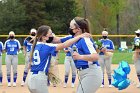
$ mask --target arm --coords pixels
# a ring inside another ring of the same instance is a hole
[[[69,47],[71,45],[76,42],[82,37],[83,37],[83,33],[82,35],[76,36],[76,37],[66,41],[67,42],[62,43],[57,45],[56,50],[57,51],[62,49],[65,48]]]
[[[26,46],[23,46],[23,53],[25,56],[27,52],[26,51]]]
[[[76,60],[83,60],[91,62],[96,61],[99,59],[99,55],[96,53],[85,55],[81,55],[76,52],[73,53],[73,58]]]

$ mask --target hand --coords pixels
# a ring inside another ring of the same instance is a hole
[[[101,51],[102,52],[104,53],[108,51],[107,50],[106,48],[102,48]]]
[[[74,60],[76,60],[80,59],[80,54],[76,52],[74,52],[73,55],[72,55]]]

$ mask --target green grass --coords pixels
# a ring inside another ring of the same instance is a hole
[[[132,61],[132,52],[130,53],[126,52],[128,51],[120,52],[116,50],[114,53],[112,61],[113,64],[117,64],[123,60],[124,61],[126,61],[130,64],[134,63]],[[65,53],[62,51],[60,51],[59,54],[59,64],[63,64],[64,63]],[[25,64],[24,63],[24,58],[25,58],[23,54],[21,53],[18,55],[19,57],[18,61],[19,59],[19,65]],[[2,60],[3,60],[3,64],[5,64],[5,54],[3,54],[2,57],[3,57]]]

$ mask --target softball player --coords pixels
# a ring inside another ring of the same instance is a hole
[[[3,79],[2,70],[2,56],[3,48],[3,44],[4,43],[0,42],[0,85],[2,85],[2,77]]]
[[[134,59],[133,57],[133,59],[136,71],[136,72],[139,82],[137,86],[137,88],[140,88],[140,67],[139,69],[140,65],[140,49],[135,49],[135,50],[133,54]],[[140,38],[140,31],[139,28],[136,32],[135,30],[136,36],[134,39],[134,42],[137,42],[137,39],[139,42]]]
[[[31,48],[32,46],[32,42],[31,44],[30,40],[28,40],[28,36],[24,41],[23,46],[23,52],[25,56],[25,66],[23,75],[23,79],[21,83],[21,86],[24,86],[26,79],[26,78],[28,74],[28,67],[30,60],[29,62]],[[36,34],[36,29],[31,29],[30,32],[31,37],[30,35],[29,37],[34,38]]]
[[[102,34],[103,39],[101,39],[102,44],[103,48],[102,47],[100,54],[99,52],[100,57],[99,58],[99,62],[101,66],[103,73],[103,78],[101,87],[104,87],[104,71],[106,67],[107,76],[108,74],[109,87],[111,88],[112,87],[111,82],[111,70],[112,56],[105,55],[105,52],[113,52],[115,48],[114,49],[114,45],[113,42],[109,39],[108,38],[108,32],[107,31],[103,31]]]
[[[6,62],[7,73],[8,87],[11,87],[11,64],[13,68],[13,87],[16,87],[17,73],[18,58],[18,54],[17,56],[19,49],[20,51],[21,46],[18,40],[16,39],[15,38],[15,34],[12,30],[10,33],[9,31],[9,39],[7,40],[6,41],[4,45],[4,48],[6,52],[5,62]]]
[[[79,71],[79,76],[80,76],[78,88],[76,93],[95,93],[100,86],[102,82],[102,72],[101,68],[98,63],[98,59],[99,57],[96,51],[94,45],[95,47],[93,39],[89,38],[86,37],[79,40],[79,41],[72,45],[73,53],[72,55],[73,55],[74,62],[76,67]],[[81,34],[86,32],[89,33],[88,21],[86,19],[78,17],[75,17],[70,23],[69,33],[73,36],[69,36],[65,38],[60,39],[61,41],[62,42],[63,42],[69,39],[74,37],[74,38]],[[77,50],[77,52],[75,52],[73,51]],[[76,49],[75,48],[76,46]]]
[[[52,38],[52,32],[49,26],[43,25],[38,28],[37,35],[36,35],[32,49],[31,58],[32,65],[31,68],[31,72],[28,82],[28,87],[30,92],[33,93],[48,93],[47,82],[48,82],[46,76],[48,77],[48,71],[51,58],[51,54],[55,51],[57,51],[64,48],[68,47],[72,44],[79,40],[80,38],[84,36],[85,35],[81,35],[77,37],[60,44],[58,44],[46,43],[46,39],[48,41],[50,41],[50,38]]]
[[[66,54],[64,63],[65,67],[65,77],[64,86],[62,87],[66,88],[67,86],[68,77],[69,77],[70,68],[71,66],[72,74],[72,82],[71,87],[74,88],[74,85],[76,77],[76,69],[72,56],[70,52],[71,48],[69,47],[67,48],[65,48],[64,51]]]

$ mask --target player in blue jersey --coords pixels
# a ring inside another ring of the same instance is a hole
[[[93,39],[88,37],[86,37],[81,39],[74,44],[72,45],[72,49],[71,51],[74,61],[76,67],[79,71],[79,73],[78,73],[80,78],[79,80],[79,84],[76,93],[95,93],[98,89],[100,86],[102,82],[102,72],[101,68],[98,63],[98,60],[99,56],[96,51]],[[70,25],[69,32],[71,35],[61,39],[55,38],[56,41],[54,42],[64,42],[69,39],[74,38],[81,34],[86,32],[90,34],[88,22],[87,19],[86,19],[79,17],[75,17],[72,21],[71,19]]]
[[[3,44],[0,40],[0,87],[2,84],[3,75],[2,72],[2,56],[3,48]]]
[[[32,49],[32,41],[31,43],[32,38],[34,38],[36,34],[36,29],[32,28],[30,31],[30,36],[29,36],[24,40],[23,47],[23,51],[25,58],[25,66],[23,75],[23,79],[21,83],[21,86],[24,86],[26,79],[26,78],[28,74],[28,67],[30,60],[29,62],[31,47]]]
[[[66,88],[67,87],[67,83],[70,71],[70,67],[71,67],[72,75],[72,80],[71,87],[74,88],[74,85],[76,77],[76,69],[72,56],[70,51],[71,49],[71,47],[67,47],[69,48],[65,48],[64,51],[66,54],[64,62],[65,68],[65,75],[64,86],[62,87]]]
[[[74,38],[63,43],[58,44],[46,43],[46,42],[50,41],[50,43],[53,39],[51,28],[49,26],[43,25],[38,28],[37,35],[35,37],[30,58],[31,58],[30,60],[32,65],[31,66],[31,72],[30,76],[28,80],[28,87],[30,92],[33,93],[48,93],[47,80],[46,76],[48,76],[48,71],[52,53],[55,51],[57,51],[64,48],[68,47],[77,41],[82,37],[86,35],[83,34],[78,36]]]
[[[112,56],[106,55],[106,52],[113,52],[115,48],[114,49],[114,45],[112,41],[112,39],[111,41],[108,37],[108,32],[106,31],[102,31],[102,37],[104,38],[101,39],[102,45],[103,48],[101,49],[99,55],[100,55],[99,60],[99,62],[101,66],[103,73],[103,79],[101,87],[104,87],[104,71],[106,67],[107,76],[108,74],[109,87],[111,88],[112,87],[111,82],[111,68],[112,60]]]
[[[133,53],[133,59],[136,71],[136,73],[138,78],[139,84],[138,82],[137,88],[140,88],[140,49],[135,49]],[[134,39],[134,43],[137,43],[137,41],[139,45],[140,43],[140,30],[139,28],[136,32],[135,30],[136,36]]]
[[[4,48],[6,52],[5,62],[6,62],[7,73],[8,87],[11,87],[11,64],[13,69],[13,71],[12,69],[13,73],[13,87],[16,87],[17,73],[18,58],[18,51],[20,50],[21,46],[18,40],[16,39],[15,38],[15,33],[12,31],[10,31],[9,34],[9,39],[7,40],[6,41],[4,45]]]

